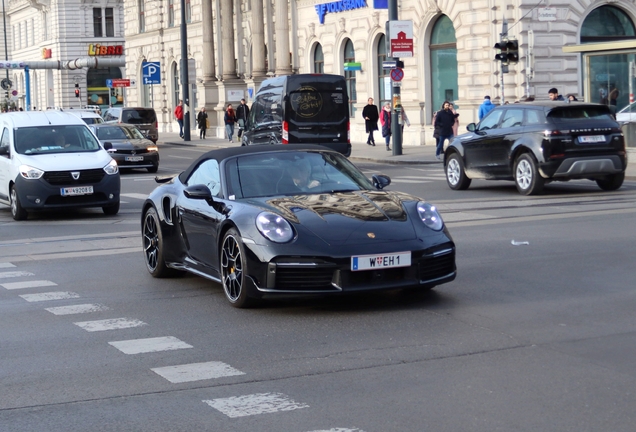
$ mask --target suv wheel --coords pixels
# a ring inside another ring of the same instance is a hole
[[[608,175],[601,179],[596,180],[597,185],[604,191],[614,191],[620,188],[624,181],[625,173],[617,173],[619,174]]]
[[[536,194],[542,191],[545,181],[540,175],[537,168],[537,164],[533,156],[527,153],[522,153],[516,160],[514,170],[514,178],[517,189],[523,195],[531,195]]]
[[[11,205],[11,211],[13,219],[17,221],[26,220],[28,216],[28,212],[22,207],[17,193],[16,187],[12,186],[10,191]]]
[[[446,168],[446,177],[449,187],[454,190],[465,190],[471,185],[471,179],[466,176],[463,163],[461,156],[456,153],[452,153],[447,159]]]

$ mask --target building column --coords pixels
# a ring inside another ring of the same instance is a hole
[[[288,0],[275,0],[275,29],[276,41],[275,60],[276,58],[275,73],[278,76],[291,74],[290,60],[289,57],[290,53],[289,32]]]
[[[233,5],[233,0],[221,0],[221,31],[223,35],[222,42],[222,80],[237,79],[236,73],[234,53],[234,31],[233,20],[234,16]]]
[[[204,82],[211,81],[216,81],[216,71],[214,45],[214,31],[212,9],[212,0],[203,0],[202,7],[202,50],[203,54],[202,65],[203,78]]]
[[[266,75],[265,48],[264,25],[264,9],[263,0],[251,0],[252,18],[252,77],[261,77]]]

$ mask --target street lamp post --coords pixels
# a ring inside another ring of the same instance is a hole
[[[187,41],[186,8],[186,4],[185,0],[181,0],[181,24],[180,28],[181,44],[181,80],[184,105],[183,127],[184,141],[191,141],[190,120],[189,82],[188,62]]]
[[[4,33],[4,38],[5,56],[5,60],[8,61],[8,47],[7,43],[6,22],[5,1],[6,0],[2,0],[3,25]],[[9,71],[7,67],[6,69],[6,77],[8,83],[9,81]],[[8,98],[7,100],[7,105],[8,103]],[[8,95],[8,91],[7,89],[7,93]]]
[[[402,107],[401,102],[401,89],[397,84],[392,81],[391,91],[393,107],[391,117],[391,129],[393,144],[392,155],[396,156],[398,155],[402,155],[402,131],[401,126],[399,123]],[[398,21],[398,4],[397,0],[388,0],[388,13],[389,21]],[[400,58],[393,57],[397,64]],[[390,44],[390,35],[387,35],[388,37]]]

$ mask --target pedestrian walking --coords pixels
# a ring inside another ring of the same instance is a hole
[[[485,115],[493,109],[496,107],[493,103],[492,105],[491,99],[489,95],[486,95],[483,102],[482,103],[479,108],[478,115],[479,121],[481,121]]]
[[[377,123],[379,119],[379,114],[377,106],[373,102],[373,98],[368,98],[368,104],[363,108],[362,115],[365,120],[365,128],[368,135],[367,144],[370,145],[375,146],[374,135],[374,131],[378,130]]]
[[[206,134],[208,115],[205,108],[206,107],[202,107],[197,115],[197,122],[199,130],[200,139],[204,139],[206,136]]]
[[[401,126],[402,132],[404,131],[404,127],[405,125],[410,127],[410,120],[409,120],[404,108],[405,107],[402,107],[401,114],[402,118],[402,122]]]
[[[459,114],[454,111],[451,102],[445,101],[435,117],[434,123],[434,127],[439,129],[439,136],[436,147],[436,157],[439,161],[443,152],[444,143],[447,139],[450,141],[454,135],[454,128],[457,128],[458,118]]]
[[[550,100],[555,101],[565,101],[565,100],[562,95],[560,95],[557,89],[558,88],[551,88],[548,93],[548,96]]]
[[[239,128],[237,135],[240,141],[241,136],[246,125],[250,110],[246,103],[245,99],[241,99],[240,103],[236,110],[237,121]]]
[[[236,120],[236,114],[233,108],[232,109],[232,104],[228,104],[225,112],[224,119],[225,126],[228,139],[231,143],[233,141],[234,127]]]
[[[183,100],[179,100],[179,104],[177,106],[174,111],[174,115],[179,125],[179,135],[182,139],[183,137],[183,121],[184,115],[183,104]]]
[[[385,139],[386,145],[386,150],[389,151],[391,150],[390,146],[391,134],[392,134],[391,129],[391,106],[390,102],[386,102],[382,110],[382,113],[380,117],[380,120],[382,128],[382,135]]]

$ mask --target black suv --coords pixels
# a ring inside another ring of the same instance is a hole
[[[153,108],[137,107],[114,107],[106,110],[102,116],[105,123],[113,124],[114,123],[123,123],[132,124],[136,126],[144,136],[152,141],[156,144],[158,139],[158,122],[156,113]]]
[[[538,194],[546,183],[553,181],[567,181],[573,179],[593,179],[602,190],[618,190],[624,181],[627,159],[624,138],[620,127],[607,106],[589,103],[543,102],[532,102],[499,106],[490,112],[478,124],[472,123],[467,126],[468,133],[455,137],[444,152],[444,163],[447,182],[450,188],[456,190],[468,189],[472,179],[513,180],[519,192],[524,195]]]

